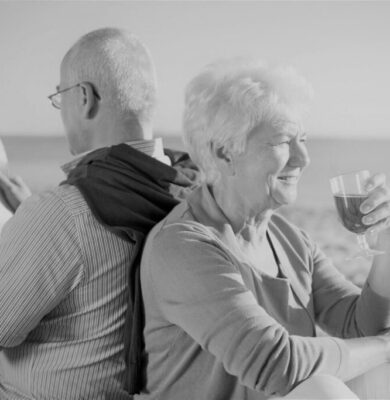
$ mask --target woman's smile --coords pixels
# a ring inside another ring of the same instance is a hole
[[[281,175],[283,176],[279,176],[278,179],[279,180],[286,184],[292,185],[296,185],[298,183],[300,176],[301,175]]]

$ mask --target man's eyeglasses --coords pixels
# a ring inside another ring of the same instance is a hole
[[[92,84],[88,82],[81,82],[74,85],[64,89],[58,91],[48,96],[48,98],[51,102],[52,106],[56,108],[57,109],[61,109],[61,104],[62,98],[61,94],[72,89],[80,86],[83,84],[87,84],[91,86],[92,90],[93,93],[96,98],[100,100],[101,98],[100,96]]]

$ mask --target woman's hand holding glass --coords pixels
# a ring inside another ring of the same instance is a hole
[[[386,178],[384,174],[376,174],[371,176],[367,170],[363,170],[355,173],[341,175],[331,179],[331,186],[340,220],[347,229],[357,234],[358,242],[362,250],[356,255],[370,256],[382,254],[386,252],[390,252],[390,242],[387,249],[383,244],[390,241],[381,241],[375,244],[378,233],[390,227],[390,190],[386,184]],[[366,241],[368,236],[370,244]]]
[[[364,216],[361,221],[368,226],[368,233],[371,237],[379,235],[377,242],[375,244],[376,250],[382,253],[390,253],[390,189],[386,183],[386,178],[385,174],[381,173],[369,177],[366,182],[366,187],[368,194],[368,198],[362,203],[360,208]],[[385,237],[385,240],[380,240],[381,238]]]

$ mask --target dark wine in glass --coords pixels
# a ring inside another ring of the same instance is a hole
[[[384,252],[378,250],[372,249],[369,245],[365,236],[366,231],[371,227],[363,223],[362,219],[364,215],[360,210],[360,206],[368,198],[368,193],[365,188],[365,184],[370,175],[369,171],[365,170],[350,173],[337,176],[330,179],[331,188],[338,214],[344,227],[357,235],[358,243],[362,251],[355,256],[371,256],[381,254]]]
[[[340,219],[345,228],[354,233],[358,234],[362,234],[370,227],[362,223],[362,219],[364,215],[360,210],[361,204],[367,199],[367,195],[352,194],[346,195],[339,195],[334,196],[337,211]]]

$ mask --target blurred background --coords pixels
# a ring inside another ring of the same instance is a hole
[[[155,123],[156,136],[163,136],[166,147],[183,148],[180,136],[184,86],[200,68],[215,59],[234,56],[254,56],[275,64],[292,65],[312,83],[315,95],[310,115],[305,123],[309,136],[308,146],[312,162],[301,180],[299,198],[296,204],[281,211],[315,238],[345,274],[359,284],[364,280],[368,266],[368,260],[346,261],[347,256],[356,251],[354,236],[339,225],[334,211],[328,178],[342,172],[363,169],[390,174],[390,111],[390,23],[390,2],[382,1],[0,1],[0,135],[7,151],[11,170],[21,175],[35,192],[54,186],[64,178],[59,166],[70,158],[63,132],[59,111],[51,107],[46,95],[54,92],[59,80],[59,65],[66,51],[84,33],[103,26],[117,26],[134,32],[148,45],[155,60],[159,83],[159,103]]]

